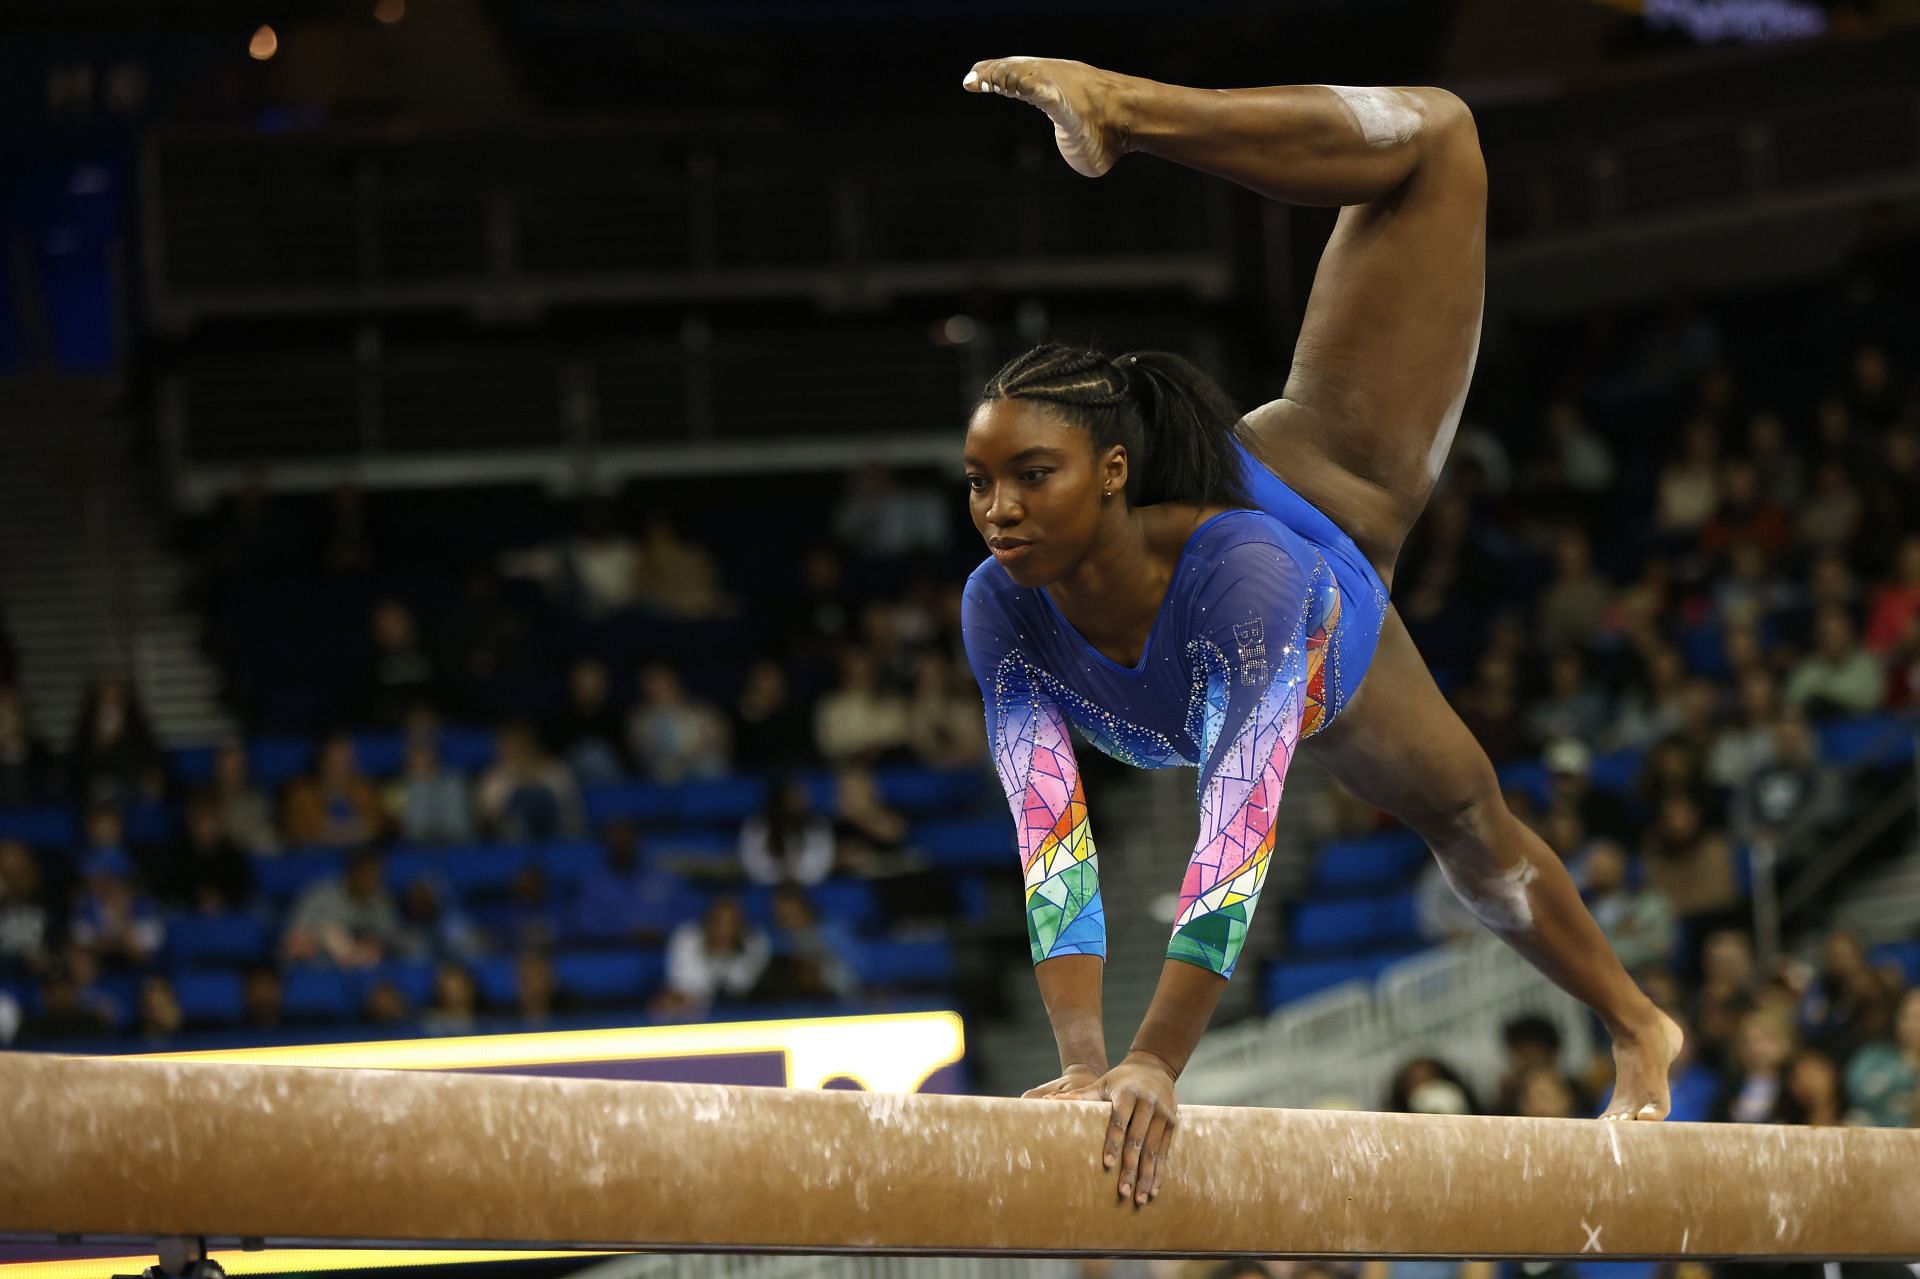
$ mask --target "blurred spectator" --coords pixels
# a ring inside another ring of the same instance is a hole
[[[1681,918],[1709,915],[1729,909],[1738,901],[1732,854],[1723,836],[1705,825],[1698,803],[1686,794],[1668,793],[1661,800],[1643,845],[1647,886],[1663,894]]]
[[[1883,429],[1894,424],[1900,416],[1900,395],[1885,348],[1870,341],[1856,348],[1851,359],[1849,382],[1845,397],[1850,416],[1872,429]]]
[[[1629,830],[1630,820],[1625,806],[1618,797],[1593,785],[1591,778],[1591,752],[1579,740],[1558,740],[1547,746],[1542,761],[1549,774],[1549,807],[1552,812],[1570,812],[1578,816],[1585,830],[1594,837],[1623,838]]]
[[[1495,1091],[1495,1106],[1498,1113],[1508,1114],[1517,1113],[1521,1092],[1529,1075],[1537,1071],[1559,1072],[1563,1041],[1559,1028],[1551,1019],[1539,1014],[1523,1014],[1507,1021],[1501,1029],[1506,1058],[1504,1069]]]
[[[46,964],[53,920],[47,907],[40,868],[32,850],[16,840],[0,839],[0,976],[33,975]]]
[[[1786,511],[1798,509],[1805,495],[1806,477],[1804,460],[1791,446],[1784,421],[1777,412],[1763,410],[1750,415],[1747,432],[1747,452],[1749,463],[1754,469],[1760,495],[1763,501]]]
[[[284,1020],[283,981],[277,970],[267,965],[260,965],[249,969],[244,978],[242,993],[243,1009],[242,1024],[252,1031],[273,1031],[281,1028]]]
[[[483,911],[482,916],[491,931],[509,951],[547,953],[562,933],[560,909],[549,893],[545,873],[537,863],[530,862],[517,873],[509,886],[506,900],[495,908]]]
[[[908,745],[918,761],[938,768],[955,769],[981,766],[987,751],[983,708],[976,688],[968,678],[963,686],[953,664],[942,653],[928,648],[915,656],[912,692],[906,708]]]
[[[1550,650],[1593,644],[1613,593],[1612,585],[1593,568],[1588,537],[1579,527],[1566,527],[1557,532],[1554,543],[1555,575],[1538,596],[1536,632],[1541,645]]]
[[[1645,654],[1636,675],[1630,679],[1607,736],[1613,746],[1626,749],[1645,748],[1680,729],[1683,718],[1682,702],[1687,675],[1684,658],[1678,649],[1669,644],[1660,643]]]
[[[586,826],[577,783],[564,765],[547,755],[536,734],[525,723],[511,723],[498,730],[495,763],[480,777],[476,805],[482,826],[491,838],[518,843],[577,837]]]
[[[831,548],[815,547],[808,550],[799,562],[799,587],[769,613],[771,623],[780,629],[780,641],[789,661],[798,661],[810,667],[828,661],[850,635],[853,621],[840,560]]]
[[[1912,644],[1920,624],[1920,536],[1909,536],[1901,541],[1895,560],[1894,577],[1873,591],[1869,607],[1865,643],[1867,649],[1882,656]]]
[[[447,886],[436,878],[422,873],[407,884],[399,899],[400,928],[393,940],[393,956],[419,960],[473,961],[487,949],[487,939]]]
[[[1761,657],[1757,628],[1803,605],[1806,593],[1785,581],[1775,570],[1775,562],[1758,542],[1740,539],[1731,544],[1710,590],[1715,615],[1729,633],[1722,646],[1730,667],[1737,672],[1750,663],[1737,660],[1733,650],[1746,640],[1754,641],[1752,657]]]
[[[663,1009],[697,1011],[715,1003],[747,999],[769,963],[771,947],[766,933],[750,928],[738,899],[723,897],[713,901],[701,919],[684,922],[672,933],[667,952],[666,989],[660,1002]]]
[[[812,762],[814,757],[811,720],[792,693],[787,672],[778,662],[764,657],[749,667],[733,718],[736,765],[743,770],[775,770]]]
[[[1449,1066],[1434,1058],[1422,1057],[1405,1062],[1390,1081],[1385,1109],[1397,1113],[1444,1114],[1460,1115],[1481,1113],[1471,1090],[1463,1078]]]
[[[677,673],[664,663],[651,663],[641,671],[641,698],[627,721],[627,738],[633,756],[650,780],[669,784],[691,777],[717,777],[725,774],[729,766],[729,746],[726,721],[716,708],[687,694]]]
[[[1698,414],[1682,428],[1680,455],[1662,466],[1658,477],[1655,517],[1655,526],[1664,534],[1686,536],[1690,541],[1713,515],[1720,499],[1719,437],[1712,418]]]
[[[184,1017],[171,982],[159,975],[150,975],[142,978],[139,990],[137,1024],[134,1032],[149,1047],[166,1047],[180,1034],[184,1026]]]
[[[1623,966],[1630,971],[1667,963],[1677,941],[1677,930],[1672,903],[1657,887],[1634,887],[1629,884],[1630,865],[1625,851],[1612,841],[1599,841],[1591,845],[1579,867],[1582,889],[1589,909]]]
[[[88,953],[78,949],[50,967],[40,982],[38,1009],[24,1021],[15,1040],[15,1047],[28,1048],[101,1038],[112,1033],[118,1020],[116,1007],[92,986],[97,972]]]
[[[472,842],[475,831],[473,806],[466,777],[444,765],[433,733],[416,732],[408,734],[402,775],[389,786],[388,804],[397,824],[400,837],[408,843],[428,845],[458,845]]]
[[[1781,859],[1793,859],[1804,853],[1808,840],[1837,827],[1845,816],[1845,781],[1838,771],[1818,756],[1818,740],[1805,720],[1794,714],[1783,714],[1773,723],[1770,759],[1752,773],[1736,793],[1731,812],[1731,831],[1735,839],[1746,844],[1764,837],[1775,839]]]
[[[596,941],[629,941],[652,945],[661,942],[680,921],[699,913],[699,895],[678,877],[646,863],[637,830],[630,822],[613,822],[602,833],[604,860],[580,881],[571,912],[573,930],[584,938]]]
[[[551,961],[541,952],[529,951],[521,954],[516,963],[516,1016],[523,1026],[530,1029],[546,1025],[554,1017],[572,1011],[577,1002],[558,986]]]
[[[1542,747],[1557,739],[1566,738],[1584,742],[1596,740],[1605,727],[1609,712],[1603,692],[1587,678],[1585,657],[1577,648],[1563,648],[1554,653],[1549,665],[1549,682],[1543,696],[1535,699],[1528,713],[1530,736],[1535,744]]]
[[[398,908],[383,881],[383,860],[373,850],[359,849],[349,856],[344,874],[323,879],[308,887],[294,903],[284,942],[285,957],[292,962],[329,961],[343,968],[368,968],[379,964],[402,937],[402,922]]]
[[[1846,1069],[1846,1090],[1855,1114],[1867,1125],[1882,1127],[1911,1127],[1920,1124],[1920,986],[1907,990],[1898,1003],[1890,1037],[1867,1044],[1854,1055]]]
[[[279,851],[279,842],[271,805],[266,796],[251,784],[247,754],[240,743],[230,740],[222,743],[215,753],[209,794],[219,806],[224,833],[237,847],[254,854],[271,854]]]
[[[1803,1049],[1792,1056],[1786,1066],[1783,1093],[1775,1109],[1778,1122],[1816,1126],[1840,1126],[1846,1116],[1839,1072],[1831,1058],[1818,1050]]]
[[[1516,1082],[1510,1107],[1503,1112],[1527,1118],[1571,1119],[1588,1117],[1590,1109],[1582,1100],[1574,1082],[1562,1071],[1556,1068],[1533,1068],[1524,1072]]]
[[[0,989],[0,1048],[4,1048],[12,1044],[16,1038],[25,1019],[25,1013],[18,1000],[9,992]]]
[[[1580,494],[1602,494],[1613,484],[1616,469],[1612,454],[1603,436],[1589,426],[1574,401],[1563,397],[1550,402],[1545,413],[1547,447],[1543,460],[1552,467],[1551,487],[1562,487]]]
[[[585,511],[581,531],[564,549],[564,562],[577,594],[581,612],[589,617],[603,616],[630,607],[638,597],[639,550],[632,540],[614,528],[608,510],[596,504]]]
[[[1908,535],[1920,530],[1920,433],[1905,425],[1894,425],[1881,436],[1880,459],[1869,475],[1866,491],[1866,516],[1863,541],[1873,565],[1877,570]]]
[[[1716,805],[1713,792],[1707,784],[1703,757],[1686,738],[1676,733],[1657,742],[1646,756],[1638,782],[1639,797],[1643,808],[1657,817],[1662,806],[1669,797],[1681,797],[1691,800],[1702,813],[1710,813]]]
[[[755,999],[770,1002],[826,1000],[846,1002],[859,994],[851,959],[854,942],[836,925],[822,922],[804,891],[790,882],[775,889],[772,899],[773,926],[770,962],[752,991]]]
[[[683,620],[707,619],[724,615],[733,607],[721,588],[719,574],[710,552],[681,536],[670,517],[657,509],[648,516],[645,533],[635,555],[636,602],[667,616]]]
[[[884,463],[865,464],[851,479],[846,494],[832,514],[832,525],[837,539],[856,555],[868,559],[897,559],[922,551],[938,554],[947,548],[949,537],[949,511],[940,494],[928,485],[902,483]]]
[[[1753,668],[1741,674],[1738,681],[1737,719],[1718,730],[1706,757],[1706,777],[1714,786],[1736,790],[1743,786],[1754,773],[1775,759],[1778,697],[1773,677],[1763,669]]]
[[[1797,1013],[1799,1028],[1808,1046],[1844,1060],[1867,1043],[1886,1038],[1891,1025],[1897,993],[1870,963],[1859,937],[1848,929],[1834,929],[1824,939],[1820,969],[1801,996]]]
[[[872,657],[861,649],[850,649],[842,656],[840,684],[820,699],[815,711],[815,735],[821,754],[833,764],[853,760],[868,762],[904,746],[907,739],[907,710],[903,699],[881,686]]]
[[[809,886],[819,883],[834,871],[835,841],[832,824],[814,812],[805,783],[791,779],[770,789],[766,810],[745,820],[739,835],[738,852],[744,874],[753,883],[765,885],[788,883]]]
[[[472,975],[460,964],[442,963],[437,970],[432,1001],[420,1018],[423,1033],[436,1036],[472,1034],[476,1025],[478,1006],[478,991]]]
[[[550,723],[547,737],[583,787],[590,787],[620,781],[630,770],[622,742],[624,735],[620,712],[611,700],[611,680],[605,663],[596,658],[586,657],[575,662],[569,673],[567,703],[559,715]]]
[[[388,598],[375,604],[369,623],[372,652],[364,678],[359,710],[361,723],[388,728],[400,727],[412,706],[433,703],[437,697],[436,663],[420,638],[413,613],[404,603]]]
[[[58,788],[57,767],[50,748],[33,732],[25,703],[16,688],[0,685],[0,810],[32,806],[55,798]]]
[[[1474,679],[1453,698],[1455,709],[1481,746],[1494,759],[1509,758],[1516,753],[1522,742],[1518,678],[1512,658],[1490,650],[1480,659]]]
[[[1705,1064],[1719,1070],[1731,1045],[1741,1015],[1752,1006],[1757,993],[1754,955],[1750,937],[1738,929],[1724,928],[1708,933],[1701,947],[1701,981],[1695,999],[1692,1019],[1699,1036],[1698,1055]]]
[[[1840,552],[1852,543],[1864,521],[1865,507],[1863,498],[1852,471],[1843,462],[1830,460],[1820,464],[1815,470],[1811,493],[1799,512],[1798,529],[1801,539],[1818,552]]]
[[[208,794],[194,794],[185,804],[183,833],[152,875],[155,893],[164,904],[194,912],[216,914],[238,910],[252,900],[256,878],[250,858],[227,837],[218,801]]]
[[[364,1010],[365,1020],[372,1025],[382,1027],[397,1027],[409,1022],[412,1016],[410,1002],[404,992],[392,981],[382,979],[374,982],[367,992]]]
[[[291,783],[285,799],[284,826],[288,842],[298,845],[352,846],[379,838],[385,829],[385,817],[375,788],[359,771],[350,734],[336,732],[322,743],[312,771]]]
[[[1828,607],[1820,610],[1815,622],[1814,649],[1791,669],[1785,688],[1786,705],[1815,719],[1866,712],[1879,705],[1886,691],[1886,676],[1878,660],[1856,643],[1852,619],[1843,609]]]
[[[165,788],[165,760],[134,691],[126,677],[111,673],[97,678],[89,687],[67,757],[74,796],[83,804],[108,800],[123,804],[142,798],[160,798]]]
[[[1721,469],[1718,507],[1702,529],[1696,552],[1711,562],[1727,556],[1738,546],[1749,545],[1758,549],[1768,562],[1786,550],[1791,536],[1791,528],[1784,512],[1767,500],[1761,488],[1759,475],[1751,463],[1737,459],[1726,463]]]
[[[1480,935],[1484,927],[1460,899],[1443,873],[1437,860],[1427,858],[1422,865],[1415,888],[1416,929],[1422,940],[1432,943],[1465,941]]]
[[[108,962],[136,969],[145,968],[165,941],[166,926],[156,905],[134,888],[134,862],[122,851],[111,848],[91,853],[81,866],[84,881],[68,930],[73,942]]]
[[[486,567],[476,567],[465,573],[461,598],[441,617],[439,649],[445,656],[439,661],[446,713],[479,722],[497,713],[498,698],[526,663],[528,644],[527,626],[503,594],[499,578]]]
[[[864,767],[849,765],[838,770],[835,776],[835,814],[834,827],[839,865],[858,874],[876,875],[886,869],[887,855],[899,852],[906,842],[910,826],[904,816],[886,805],[872,771]]]
[[[1732,1066],[1723,1075],[1722,1090],[1709,1117],[1715,1122],[1766,1123],[1782,1121],[1781,1107],[1786,1099],[1786,1065],[1794,1049],[1793,1039],[1777,1017],[1768,1011],[1753,1008],[1739,1019]]]

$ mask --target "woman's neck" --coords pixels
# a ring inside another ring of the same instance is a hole
[[[1113,660],[1129,667],[1138,662],[1166,595],[1174,569],[1189,536],[1215,510],[1171,503],[1115,512],[1112,523],[1085,559],[1065,578],[1045,588],[1060,611],[1088,643]]]

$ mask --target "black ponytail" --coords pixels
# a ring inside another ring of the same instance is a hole
[[[1130,507],[1175,502],[1206,506],[1250,507],[1234,433],[1241,416],[1231,400],[1212,378],[1178,354],[1148,350],[1112,358],[1091,348],[1047,342],[1013,359],[987,382],[980,400],[1027,399],[1053,404],[1065,419],[1090,431],[1096,453],[1118,443],[1127,449],[1130,465],[1124,496]]]

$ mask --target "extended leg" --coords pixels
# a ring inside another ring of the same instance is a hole
[[[1308,751],[1358,797],[1395,815],[1427,840],[1451,886],[1478,918],[1566,991],[1594,1009],[1614,1038],[1617,1084],[1608,1117],[1663,1119],[1668,1109],[1667,1069],[1680,1046],[1680,1029],[1654,1006],[1622,967],[1557,856],[1507,808],[1487,756],[1439,692],[1396,611],[1390,609],[1376,656],[1359,692],[1330,727],[1308,741]]]

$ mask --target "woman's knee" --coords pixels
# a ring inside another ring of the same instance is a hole
[[[1490,771],[1485,779],[1477,779],[1450,792],[1408,822],[1437,855],[1445,857],[1451,854],[1470,853],[1488,848],[1492,845],[1497,824],[1512,818],[1497,783]]]

